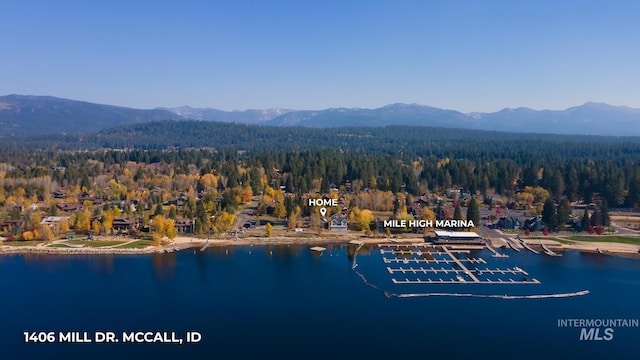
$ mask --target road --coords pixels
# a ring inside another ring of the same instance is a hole
[[[236,214],[236,220],[232,228],[232,232],[233,231],[239,230],[243,228],[244,224],[255,218],[255,214],[247,212],[251,211],[255,212],[259,203],[255,197],[251,202],[248,203],[244,211]]]

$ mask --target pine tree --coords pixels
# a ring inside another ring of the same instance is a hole
[[[571,211],[569,201],[566,199],[562,199],[558,207],[557,212],[557,223],[559,227],[563,227],[569,220]]]
[[[169,211],[169,218],[170,218],[175,220],[177,217],[177,210],[175,206],[173,205],[171,205]]]
[[[472,198],[469,202],[469,204],[467,210],[467,220],[469,220],[473,221],[474,225],[478,226],[480,222],[480,216],[479,205],[476,199],[472,197]]]
[[[557,218],[555,205],[552,199],[549,198],[544,201],[542,213],[542,220],[549,228],[554,229],[557,227]]]
[[[602,224],[604,226],[610,226],[611,223],[608,204],[606,200],[603,200],[601,204],[600,203],[600,208]]]
[[[462,220],[462,214],[460,204],[458,203],[455,208],[453,216],[454,220]]]

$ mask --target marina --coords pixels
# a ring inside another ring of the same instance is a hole
[[[494,264],[497,260],[489,262],[482,257],[481,253],[490,254],[492,258],[505,259],[510,256],[498,251],[489,245],[449,245],[417,244],[395,244],[378,244],[382,262],[385,266],[386,271],[390,276],[389,282],[394,285],[441,285],[450,284],[475,286],[483,284],[500,285],[521,285],[542,284],[538,279],[529,277],[529,273],[518,266],[501,266],[505,263]],[[357,264],[354,258],[354,271]]]

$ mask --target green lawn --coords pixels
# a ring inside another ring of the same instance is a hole
[[[66,243],[74,245],[85,245],[91,247],[98,247],[111,246],[121,244],[125,242],[125,241],[120,240],[100,241],[94,240],[90,241],[80,240],[70,240],[66,242]]]
[[[640,245],[640,237],[611,236],[604,235],[600,236],[576,236],[566,237],[567,240],[581,241],[596,242],[606,242],[625,243],[629,244]]]
[[[567,238],[552,237],[550,237],[547,239],[557,241],[563,244],[571,244],[575,242],[576,241],[572,241],[565,239]],[[542,240],[544,239],[539,239]]]
[[[122,248],[133,249],[141,249],[153,245],[153,241],[149,240],[140,240],[121,246],[117,247],[118,249]]]

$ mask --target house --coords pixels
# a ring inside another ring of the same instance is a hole
[[[127,217],[115,217],[112,223],[112,227],[115,232],[130,233],[138,231],[140,224],[139,220],[135,218]]]
[[[6,220],[0,223],[0,232],[9,234],[10,233],[19,233],[20,228],[21,220]]]
[[[59,189],[54,191],[53,190],[52,194],[55,199],[65,199],[67,195],[67,194],[66,190],[62,189]]]
[[[523,227],[525,230],[536,231],[541,231],[548,227],[547,226],[542,220],[540,216],[537,216],[530,219],[526,220],[525,221]]]
[[[78,201],[84,204],[86,200],[87,201],[94,205],[100,206],[104,204],[104,200],[95,196],[90,193],[85,191],[85,192],[80,193],[78,196]]]
[[[68,216],[48,216],[44,218],[43,218],[40,224],[45,225],[52,227],[59,224],[64,220],[69,221],[70,217]]]
[[[330,231],[347,231],[347,219],[343,217],[339,214],[335,214],[333,215],[332,215],[328,224],[328,227]]]
[[[424,207],[428,205],[429,204],[421,199],[420,199],[411,203],[409,207],[408,212],[411,216],[412,214],[415,219],[422,217],[424,214]]]
[[[174,223],[177,231],[177,232],[182,233],[194,233],[195,231],[195,222],[193,219],[181,218],[177,218]]]
[[[60,210],[64,212],[73,212],[81,210],[85,209],[84,208],[84,206],[80,203],[77,202],[73,203],[60,203],[56,204],[56,207]]]
[[[517,219],[513,217],[501,217],[496,224],[497,228],[504,229],[517,229],[521,227],[522,226],[521,222]]]
[[[186,193],[182,192],[178,197],[169,199],[167,203],[167,205],[176,205],[174,206],[180,207],[186,205],[189,199],[189,195]]]

